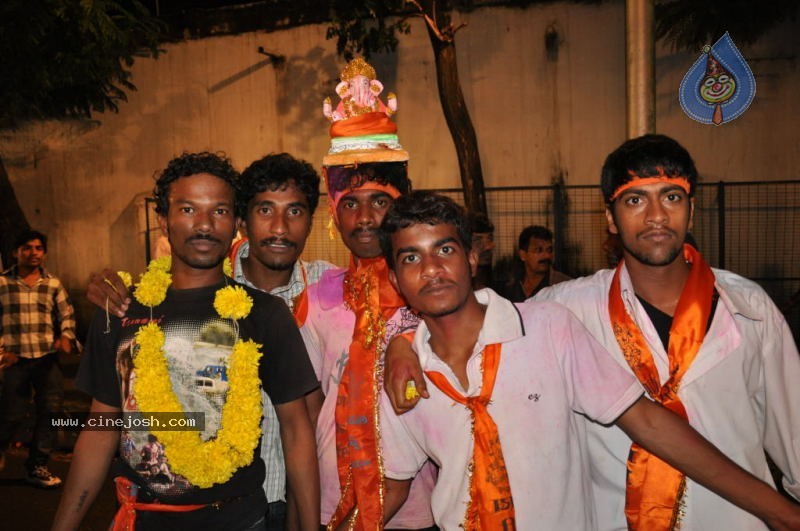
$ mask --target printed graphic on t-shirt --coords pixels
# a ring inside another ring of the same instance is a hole
[[[205,428],[200,437],[205,440],[214,437],[220,426],[221,414],[228,388],[227,363],[237,336],[230,321],[215,317],[203,320],[159,322],[166,335],[165,348],[173,389],[185,412],[205,412]],[[188,480],[172,471],[163,446],[155,435],[146,431],[123,430],[120,441],[120,456],[142,477],[142,482],[154,493],[172,496],[179,496],[192,486]],[[148,319],[124,320],[122,324],[122,339],[117,356],[117,369],[121,384],[122,409],[125,413],[139,411],[136,399],[136,376],[132,361],[138,349],[134,339],[135,331]]]

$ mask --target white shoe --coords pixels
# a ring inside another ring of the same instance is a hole
[[[49,470],[46,465],[35,466],[37,467],[27,473],[24,480],[28,483],[41,488],[56,488],[61,486],[62,481],[59,477],[52,474]]]

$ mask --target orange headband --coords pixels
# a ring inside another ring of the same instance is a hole
[[[353,191],[368,189],[369,190],[374,190],[383,192],[395,199],[401,195],[401,192],[394,187],[394,186],[382,184],[374,181],[367,181],[361,186],[351,189],[346,189],[336,192],[331,197],[329,194],[329,208],[331,217],[338,223],[338,219],[336,211],[341,198],[345,195]]]
[[[627,171],[633,179],[617,188],[609,199],[609,203],[613,202],[618,197],[627,190],[634,187],[657,183],[670,183],[678,185],[688,194],[690,194],[691,186],[687,178],[679,175],[669,176],[664,173],[662,168],[658,168],[659,174],[655,176],[645,177],[641,177],[631,170]]]

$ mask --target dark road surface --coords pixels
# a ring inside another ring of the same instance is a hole
[[[27,456],[27,448],[11,449],[6,456],[6,468],[0,475],[0,529],[6,531],[29,530],[34,531],[50,529],[63,488],[53,489],[42,489],[31,486],[24,482],[24,461]],[[116,508],[116,503],[112,482],[108,479],[79,529],[83,531],[104,531],[108,528]],[[52,472],[66,480],[72,454],[60,451],[52,455],[49,466]]]
[[[42,489],[31,486],[24,481],[25,470],[23,465],[29,451],[23,447],[13,447],[6,452],[6,467],[0,474],[0,528],[4,531],[32,531],[47,530],[51,527],[63,488],[51,489]],[[101,490],[96,501],[87,514],[80,529],[82,531],[106,531],[116,510],[116,501],[112,482],[108,479]],[[61,362],[65,378],[65,411],[74,414],[88,411],[89,398],[75,389],[73,380],[78,364],[78,355],[61,356]],[[78,432],[65,432],[59,434],[57,448],[53,453],[48,466],[53,473],[58,475],[65,483],[71,460],[71,450]]]

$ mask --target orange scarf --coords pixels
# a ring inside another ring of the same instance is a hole
[[[426,371],[426,375],[439,389],[456,402],[465,405],[471,412],[474,444],[473,457],[470,465],[472,472],[470,479],[470,499],[463,526],[465,531],[495,530],[512,531],[516,529],[514,504],[497,427],[487,409],[491,399],[500,359],[501,344],[492,344],[485,347],[482,360],[483,380],[480,395],[475,397],[465,397],[455,390],[443,374],[432,371]]]
[[[302,327],[307,317],[309,307],[308,306],[308,302],[307,289],[308,287],[307,274],[304,266],[301,261],[299,264],[301,269],[303,285],[303,289],[299,295],[295,298],[293,306],[293,314],[298,328]]]
[[[627,362],[652,399],[688,421],[687,413],[677,394],[681,381],[697,354],[704,339],[711,311],[715,279],[712,271],[693,247],[684,244],[684,257],[692,266],[677,306],[670,330],[668,349],[670,377],[664,385],[660,385],[660,377],[649,348],[641,332],[626,310],[621,296],[620,277],[622,262],[618,266],[612,281],[609,294],[609,311],[614,333]],[[628,469],[625,512],[630,530],[654,531],[674,529],[680,521],[682,499],[685,489],[685,476],[633,442],[627,465]]]
[[[333,122],[330,127],[330,134],[331,138],[358,136],[376,134],[396,134],[397,130],[397,125],[383,112],[370,112],[358,116]]]
[[[370,530],[383,528],[383,471],[379,448],[378,410],[380,386],[380,366],[386,322],[404,302],[388,280],[388,268],[384,258],[361,259],[357,262],[351,257],[350,267],[344,279],[344,297],[346,305],[357,316],[347,364],[339,384],[335,413],[337,460],[341,497],[335,512],[327,526],[328,530],[335,529],[346,517],[351,516],[350,529]]]

